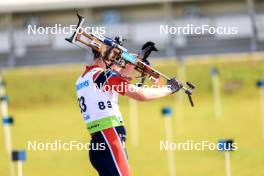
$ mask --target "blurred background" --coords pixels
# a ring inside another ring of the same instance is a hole
[[[104,0],[9,0],[0,2],[0,67],[1,75],[6,83],[6,94],[9,98],[9,112],[14,118],[14,125],[10,127],[12,140],[12,149],[24,149],[27,153],[27,160],[24,164],[23,169],[24,175],[55,176],[86,175],[93,176],[98,175],[89,162],[87,151],[27,151],[28,141],[51,142],[58,140],[65,142],[73,140],[85,143],[90,139],[80,114],[75,92],[75,82],[77,78],[83,71],[85,65],[91,63],[92,58],[89,54],[63,40],[70,34],[28,34],[28,26],[47,27],[76,25],[77,21],[76,11],[86,18],[85,26],[103,26],[106,30],[106,36],[113,37],[117,35],[123,35],[127,40],[124,45],[129,51],[137,53],[144,42],[151,40],[156,43],[157,47],[160,51],[152,54],[150,60],[155,68],[171,76],[175,76],[183,81],[190,81],[197,85],[194,95],[195,108],[191,108],[187,98],[183,92],[156,101],[135,103],[130,101],[125,97],[120,97],[120,106],[127,127],[128,137],[127,147],[132,174],[140,176],[151,175],[155,176],[166,175],[171,175],[166,151],[160,151],[160,141],[166,140],[166,120],[162,118],[161,109],[165,106],[173,107],[173,116],[170,122],[173,136],[173,142],[184,142],[191,140],[198,142],[205,140],[216,143],[219,139],[226,138],[234,139],[238,146],[238,150],[231,153],[231,174],[238,176],[264,176],[263,166],[264,162],[264,94],[262,89],[256,86],[257,81],[264,79],[264,0]],[[226,175],[225,159],[222,152],[208,151],[176,151],[169,154],[175,157],[174,164],[177,176],[222,176]],[[237,33],[228,35],[204,33],[200,34],[160,34],[160,25],[168,25],[174,27],[183,27],[189,24],[196,26],[208,25],[216,28],[221,26],[237,28]],[[0,175],[6,176],[17,170],[16,164],[10,164],[8,155],[5,149],[6,132],[2,130],[0,125]]]
[[[0,67],[6,67],[62,63],[82,62],[86,60],[87,56],[76,47],[65,42],[64,38],[70,36],[66,34],[28,34],[28,26],[47,27],[52,27],[60,24],[64,26],[74,25],[78,22],[75,13],[78,12],[87,18],[86,25],[93,26],[105,26],[106,30],[106,35],[112,37],[118,34],[123,35],[127,39],[126,46],[133,50],[137,51],[145,41],[150,40],[157,41],[158,46],[161,51],[153,56],[182,56],[208,54],[260,51],[264,50],[264,13],[264,2],[261,0],[228,0],[224,1],[212,0],[197,0],[193,1],[189,0],[168,1],[160,0],[138,0],[132,1],[112,0],[107,2],[100,0],[96,1],[82,0],[73,1],[67,0],[49,0],[45,1],[25,0],[21,1],[17,0],[2,1],[0,5],[0,38],[2,42],[0,50]],[[160,25],[179,26],[185,26],[188,24],[192,24],[196,26],[207,25],[215,27],[223,26],[228,27],[237,27],[238,34],[230,35],[211,34],[207,33],[199,35],[192,34],[188,35],[160,35]]]

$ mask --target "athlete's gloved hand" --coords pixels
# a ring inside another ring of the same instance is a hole
[[[172,94],[179,91],[183,86],[183,85],[180,81],[175,78],[173,78],[167,81],[168,88],[169,86],[170,90],[171,88]]]

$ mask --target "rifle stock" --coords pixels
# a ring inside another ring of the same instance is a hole
[[[78,22],[76,28],[76,30],[71,37],[65,39],[65,40],[82,48],[79,44],[82,44],[90,48],[99,52],[104,60],[104,62],[110,65],[115,64],[121,67],[125,67],[126,64],[129,63],[135,66],[135,69],[145,77],[147,77],[156,84],[164,84],[162,77],[166,81],[170,80],[171,78],[148,65],[142,62],[143,56],[140,54],[135,56],[134,54],[129,53],[127,49],[120,45],[115,41],[107,37],[102,36],[102,35],[90,32],[86,32],[82,27],[85,18],[78,14],[77,13],[78,18]],[[188,96],[191,104],[193,107],[193,102],[191,98],[192,93],[192,89],[196,88],[192,85],[186,84],[191,88],[188,89],[184,87],[182,88]],[[155,47],[153,51],[157,50]]]

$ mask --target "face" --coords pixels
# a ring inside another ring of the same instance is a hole
[[[121,69],[120,72],[120,73],[129,77],[133,77],[135,72],[134,66],[135,68],[135,66],[129,63],[125,65],[127,66],[126,67]]]
[[[135,72],[134,67],[134,65],[133,65],[129,63],[127,63],[125,68],[121,68],[115,65],[114,65],[110,68],[118,72],[122,75],[129,77],[130,77],[132,78]]]

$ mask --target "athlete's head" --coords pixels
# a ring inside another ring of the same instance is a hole
[[[129,77],[133,77],[133,76],[135,72],[134,67],[135,66],[129,63],[127,63],[125,67],[126,68],[121,68],[116,65],[115,64],[111,65],[111,69],[116,71],[120,73],[122,75]],[[92,50],[94,56],[93,59],[93,63],[94,65],[98,65],[100,67],[104,69],[106,68],[105,62],[102,60],[102,56],[101,55],[98,51],[94,50]]]

